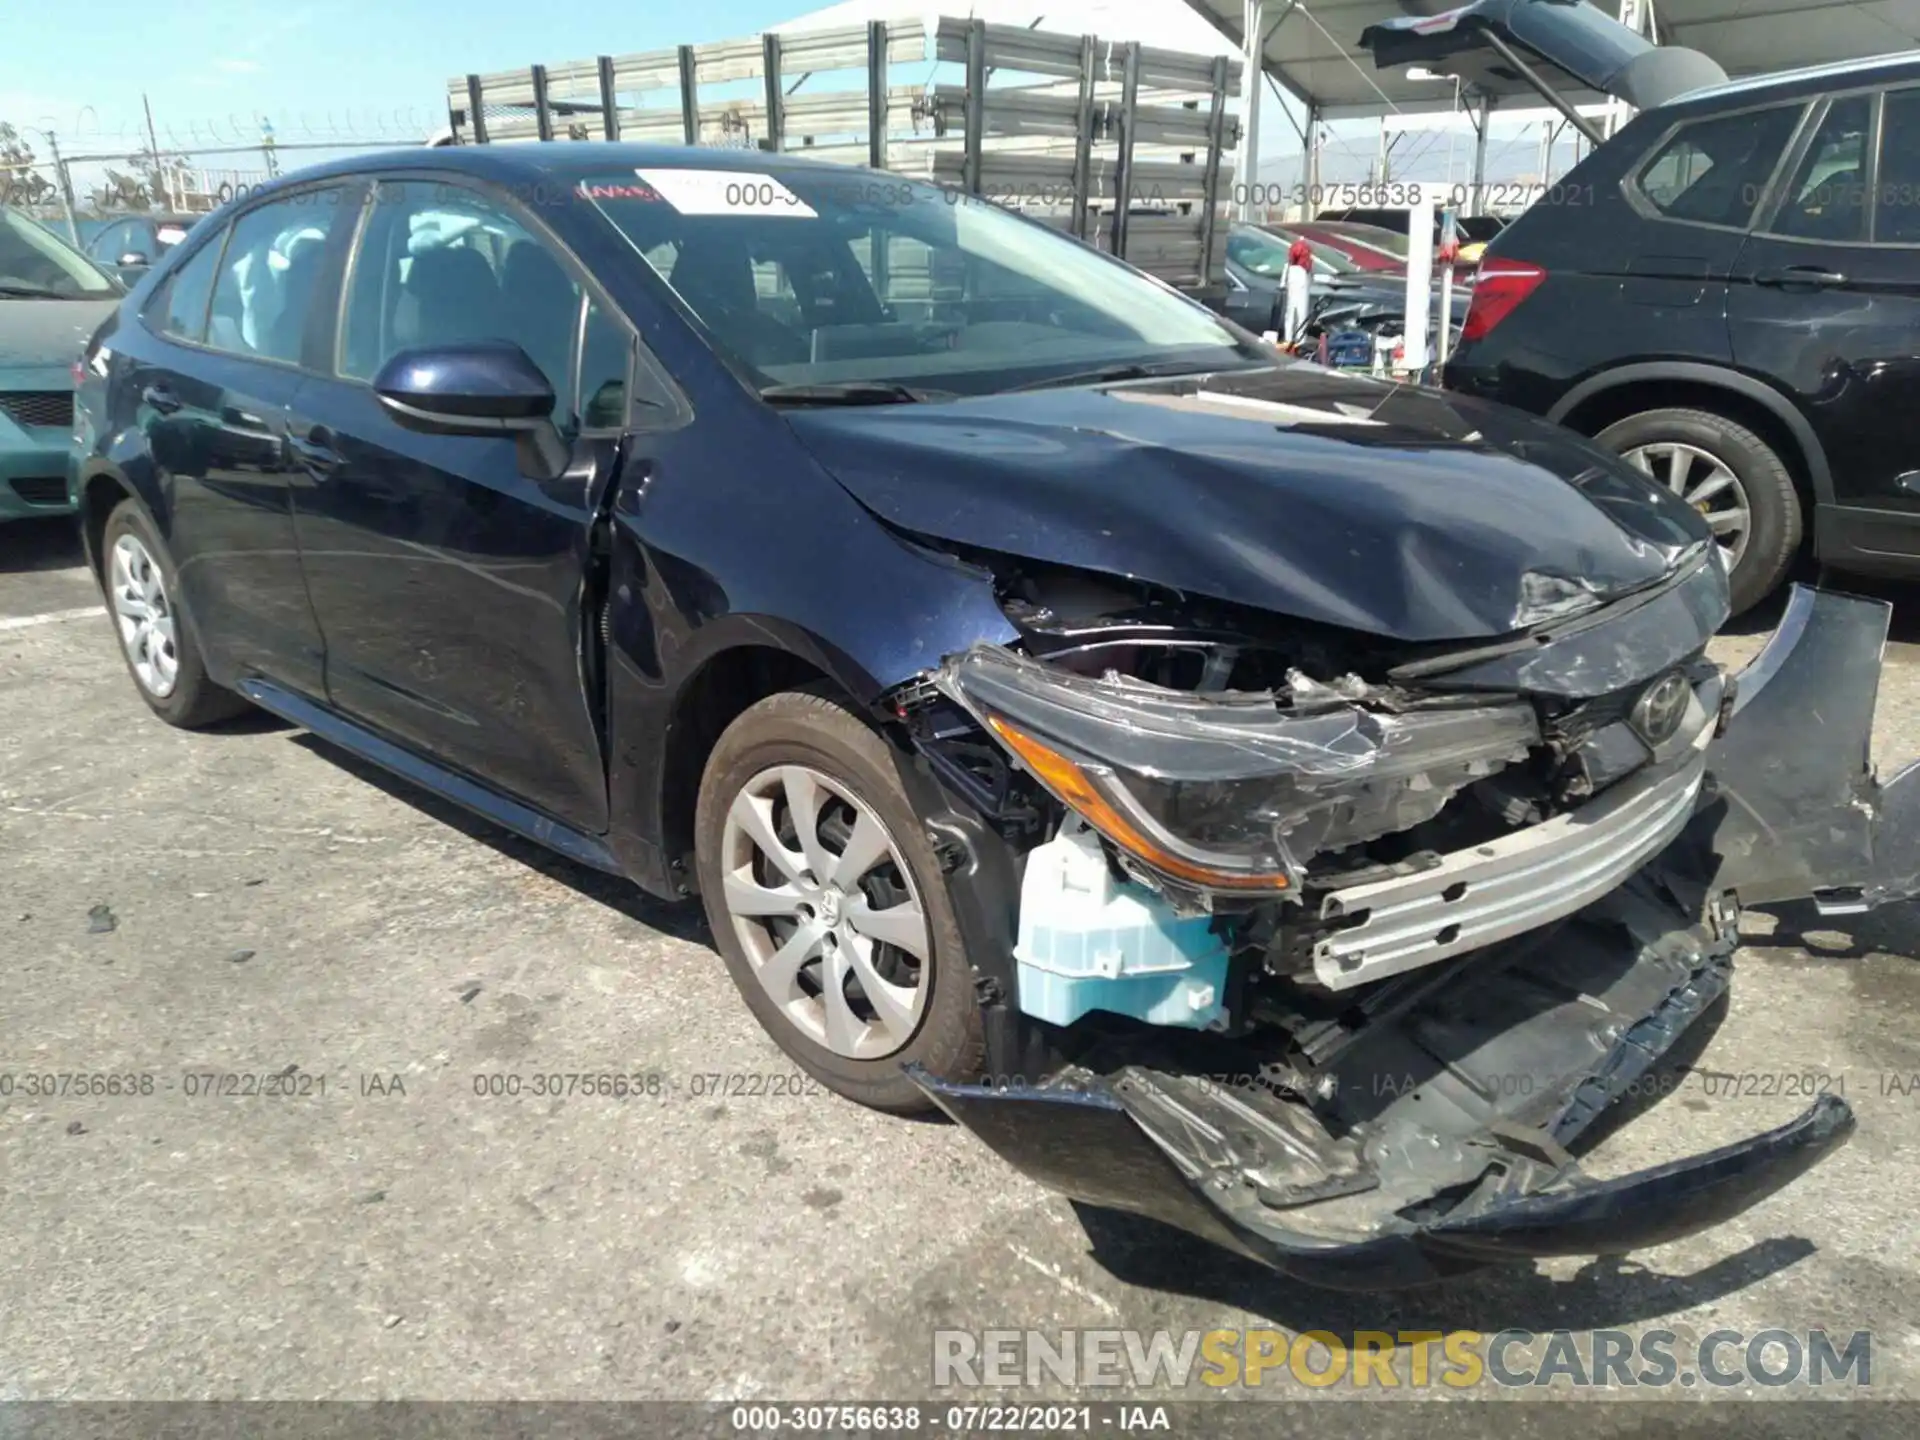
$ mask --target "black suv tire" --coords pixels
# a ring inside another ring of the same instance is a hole
[[[1643,412],[1611,424],[1596,437],[1597,442],[1620,454],[1651,444],[1680,443],[1699,449],[1728,466],[1742,489],[1751,516],[1746,547],[1730,578],[1731,608],[1736,615],[1756,605],[1779,585],[1795,559],[1803,533],[1802,507],[1791,472],[1773,448],[1747,427],[1714,412],[1688,408],[1665,408]]]

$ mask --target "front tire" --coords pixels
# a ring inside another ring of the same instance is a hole
[[[142,699],[159,718],[176,727],[194,729],[232,718],[250,708],[244,699],[210,681],[190,625],[179,608],[177,570],[165,545],[144,509],[133,499],[122,501],[109,516],[102,538],[103,589],[124,661]]]
[[[1791,566],[1801,542],[1803,519],[1800,501],[1791,473],[1775,450],[1753,431],[1716,413],[1671,407],[1633,415],[1606,428],[1596,438],[1706,517],[1730,565],[1731,609],[1736,615],[1756,605],[1776,588]]]
[[[777,694],[747,709],[724,732],[707,762],[696,811],[696,852],[702,897],[717,945],[744,1000],[773,1039],[811,1075],[841,1095],[880,1110],[905,1114],[931,1108],[925,1094],[901,1072],[911,1062],[947,1080],[975,1079],[983,1061],[982,1028],[972,975],[939,863],[908,797],[891,746],[856,714],[823,693],[802,691]]]

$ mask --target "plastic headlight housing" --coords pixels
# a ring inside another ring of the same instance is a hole
[[[1539,735],[1532,708],[1517,701],[1432,703],[1384,714],[1328,688],[1302,683],[1286,704],[1269,694],[1197,695],[1118,677],[1093,680],[997,648],[982,646],[947,662],[935,683],[967,709],[1050,791],[1128,854],[1165,876],[1209,890],[1282,892],[1298,885],[1307,858],[1411,827],[1433,816],[1460,788],[1523,757]]]

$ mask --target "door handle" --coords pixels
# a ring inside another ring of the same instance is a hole
[[[317,480],[325,480],[344,463],[344,458],[332,446],[333,435],[325,426],[315,426],[303,436],[288,432],[287,441],[288,447],[298,464]]]
[[[1810,265],[1806,266],[1792,266],[1758,272],[1754,277],[1755,283],[1773,287],[1786,288],[1799,287],[1822,288],[1844,285],[1848,279],[1845,274]]]
[[[141,402],[153,410],[162,414],[171,414],[182,408],[182,403],[165,384],[154,383],[144,387],[141,393]]]

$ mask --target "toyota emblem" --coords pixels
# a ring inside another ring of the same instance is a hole
[[[1686,713],[1691,689],[1684,675],[1676,670],[1665,674],[1646,687],[1637,700],[1630,715],[1631,726],[1649,745],[1657,747],[1673,737]]]

